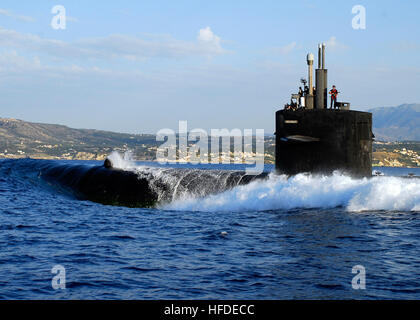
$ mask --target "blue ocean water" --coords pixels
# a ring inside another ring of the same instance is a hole
[[[185,194],[156,208],[133,208],[110,206],[77,199],[70,194],[44,181],[38,167],[46,160],[0,160],[0,299],[420,299],[420,179],[395,177],[412,173],[420,176],[420,169],[378,168],[385,176],[356,180],[339,174],[329,177],[299,175],[288,179],[280,176],[238,187],[220,194],[197,198]],[[366,290],[352,289],[352,267],[362,265],[366,271]],[[55,290],[51,284],[53,276],[51,269],[56,265],[62,265],[66,272],[66,288]],[[59,164],[92,166],[101,164],[97,162],[54,161]],[[237,166],[215,165],[201,167],[221,170],[241,169]]]

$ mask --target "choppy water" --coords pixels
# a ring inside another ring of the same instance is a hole
[[[39,167],[46,161],[12,160],[0,160],[0,299],[294,299],[354,299],[420,299],[420,179],[406,179],[392,176],[405,175],[410,172],[420,175],[420,169],[381,169],[387,176],[364,180],[354,180],[339,174],[329,177],[317,177],[301,175],[291,178],[273,176],[264,181],[255,181],[246,186],[239,186],[220,194],[191,199],[185,191],[173,201],[151,209],[106,206],[91,202],[78,200],[62,190],[46,183],[39,175]],[[51,285],[52,267],[59,264],[66,268],[66,290],[54,290]],[[363,265],[366,270],[366,290],[352,290],[352,267],[356,265]],[[221,170],[232,169],[230,166],[211,166]],[[74,165],[74,161],[58,161],[55,163]],[[77,162],[96,166],[98,162]]]

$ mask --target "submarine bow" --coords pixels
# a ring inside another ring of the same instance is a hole
[[[239,185],[247,184],[256,179],[264,179],[269,175],[265,173],[256,176],[247,174],[241,171],[186,169],[151,167],[138,167],[127,170],[114,168],[108,164],[102,166],[59,164],[53,162],[44,165],[40,170],[40,177],[50,184],[57,185],[82,200],[88,200],[108,205],[117,205],[131,207],[152,207],[158,204],[167,203],[185,197],[201,197],[222,192]]]

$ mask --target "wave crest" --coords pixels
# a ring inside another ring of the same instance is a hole
[[[420,179],[409,179],[397,177],[378,177],[359,179],[355,179],[337,172],[330,176],[321,176],[305,174],[301,174],[288,178],[287,176],[271,174],[267,180],[254,181],[247,185],[241,185],[220,194],[212,195],[202,198],[191,197],[178,200],[164,206],[164,209],[198,211],[259,211],[280,209],[285,210],[299,208],[325,208],[344,207],[349,211],[357,212],[375,210],[414,211],[420,211]]]

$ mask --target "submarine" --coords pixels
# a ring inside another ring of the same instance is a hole
[[[276,124],[275,141],[275,169],[277,173],[292,175],[305,172],[316,174],[331,174],[335,171],[339,171],[350,176],[359,178],[372,176],[372,145],[374,137],[372,130],[372,113],[350,110],[350,102],[336,102],[337,108],[327,109],[328,91],[328,71],[325,66],[325,44],[318,44],[318,67],[315,71],[315,86],[313,86],[313,73],[314,56],[311,52],[307,55],[308,75],[308,85],[304,93],[292,94],[291,103],[282,110],[277,111],[275,117]],[[306,85],[306,80],[302,79],[303,84]]]
[[[38,176],[52,186],[58,188],[63,193],[70,194],[80,200],[87,200],[107,205],[122,206],[135,208],[142,207],[153,207],[174,201],[185,196],[203,197],[212,194],[220,193],[238,186],[248,184],[255,180],[266,179],[270,173],[264,172],[258,175],[247,174],[245,171],[225,170],[183,169],[179,168],[145,167],[140,170],[125,170],[114,166],[112,159],[107,158],[102,165],[70,164],[58,164],[54,161],[44,160],[40,166]]]
[[[308,81],[301,79],[304,84],[308,83],[307,90],[291,95],[291,103],[275,113],[276,130],[275,135],[275,173],[291,176],[301,173],[331,175],[335,170],[356,178],[372,176],[372,142],[374,137],[372,131],[372,113],[350,110],[349,102],[337,102],[338,109],[327,109],[328,88],[327,75],[328,71],[325,67],[325,43],[318,46],[318,67],[315,71],[315,86],[313,86],[313,71],[314,56],[311,52],[307,55],[308,73]],[[109,156],[100,166],[45,164],[41,169],[40,176],[50,183],[59,185],[62,189],[67,190],[81,200],[88,200],[108,205],[135,207],[152,207],[185,196],[201,197],[222,192],[254,181],[268,178],[269,172],[264,172],[258,175],[250,175],[241,171],[162,168],[144,168],[140,171],[132,170],[123,170],[116,167]]]

